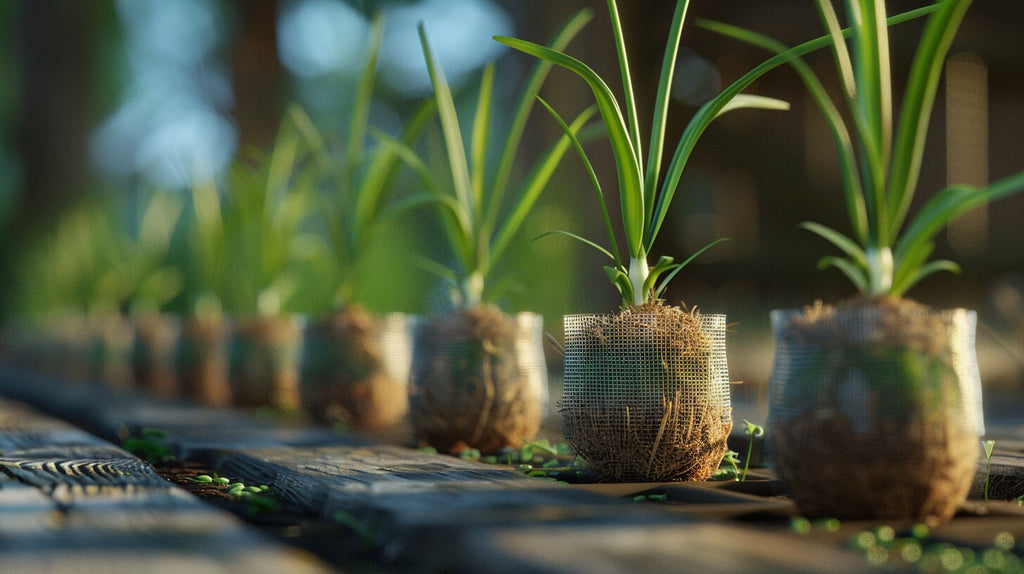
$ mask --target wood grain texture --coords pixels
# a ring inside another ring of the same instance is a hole
[[[22,404],[0,399],[0,546],[0,571],[25,573],[46,572],[185,572],[196,573],[237,571],[273,573],[288,572],[326,572],[331,570],[317,560],[265,537],[230,514],[209,506],[162,479],[149,465],[122,450],[65,423],[43,415]]]
[[[782,485],[768,474],[762,481],[742,485],[638,484],[569,486],[527,477],[512,470],[331,433],[328,429],[276,424],[248,413],[156,401],[139,395],[73,387],[64,395],[56,381],[8,376],[0,366],[0,394],[10,395],[108,437],[153,426],[167,432],[166,445],[179,457],[196,458],[221,474],[251,484],[270,484],[274,496],[312,516],[325,545],[340,546],[343,538],[364,537],[374,548],[375,565],[385,570],[474,572],[649,571],[816,571],[857,572],[865,570],[864,558],[846,550],[846,543],[859,529],[876,527],[877,523],[844,522],[841,531],[798,535],[788,527],[795,510]],[[105,546],[130,549],[124,564],[141,564],[139,556],[164,556],[195,571],[214,571],[228,561],[232,570],[278,571],[286,557],[264,545],[253,551],[251,533],[227,517],[212,518],[180,491],[150,482],[152,475],[121,450],[67,423],[35,416],[29,407],[0,399],[0,539],[0,564],[34,564],[17,543],[38,544],[46,558],[66,552],[74,559],[94,556],[98,567]],[[931,531],[937,539],[984,548],[1003,530],[1024,541],[1024,510],[1010,502],[973,503],[952,521]],[[1024,457],[1001,438],[992,461],[992,493],[1013,492],[1024,474]],[[633,503],[634,495],[665,494],[663,502]],[[199,549],[187,559],[176,555],[185,547]],[[975,490],[983,483],[985,462],[982,458]]]

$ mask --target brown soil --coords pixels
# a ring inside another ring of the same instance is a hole
[[[878,329],[872,334],[871,343],[879,345],[898,346],[920,351],[932,356],[939,356],[947,346],[943,320],[927,306],[910,299],[890,297],[871,298],[858,297],[836,306],[825,305],[820,301],[804,308],[804,315],[794,320],[802,329],[790,331],[801,340],[820,341],[826,344],[864,346],[863,334],[844,329],[844,321],[835,319],[845,313],[854,313],[873,310],[880,314],[881,322]]]
[[[591,372],[576,375],[586,379],[576,385],[567,384],[561,406],[562,419],[569,441],[598,479],[606,481],[660,481],[705,480],[718,468],[732,427],[728,399],[716,394],[712,386],[714,363],[711,339],[704,330],[702,316],[694,309],[688,311],[657,301],[598,320],[583,334],[576,365]]]
[[[791,488],[793,497],[802,513],[814,517],[833,517],[847,519],[911,519],[933,523],[950,520],[969,491],[977,468],[978,442],[974,434],[939,421],[910,421],[877,426],[869,434],[855,433],[845,417],[825,415],[817,418],[802,417],[772,428],[776,471]]]
[[[542,406],[539,391],[520,366],[515,319],[493,307],[480,306],[432,320],[417,333],[410,402],[412,421],[419,439],[442,451],[447,451],[459,441],[484,453],[494,453],[507,446],[517,448],[537,432],[542,418]]]

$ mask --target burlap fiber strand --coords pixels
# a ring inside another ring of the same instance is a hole
[[[559,405],[567,440],[588,463],[589,470],[602,481],[667,481],[704,480],[718,469],[732,425],[726,350],[724,315],[706,315],[655,302],[636,308],[628,308],[615,315],[570,315],[565,317],[566,347],[563,397]]]

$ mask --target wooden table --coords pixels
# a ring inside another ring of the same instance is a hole
[[[630,484],[567,484],[529,477],[506,466],[480,463],[382,442],[379,437],[340,435],[325,428],[280,423],[241,411],[207,409],[93,385],[71,384],[0,366],[0,569],[20,572],[159,571],[315,572],[319,571],[590,572],[862,572],[870,568],[867,551],[850,545],[857,535],[886,525],[867,521],[801,521],[782,484],[761,468],[746,482]],[[230,513],[167,482],[153,467],[117,447],[126,436],[140,436],[145,428],[161,429],[161,442],[173,455],[245,484],[266,484],[281,507],[269,516]],[[930,530],[929,539],[983,552],[1000,535],[1014,536],[1016,556],[1024,555],[1024,509],[1012,502],[971,500],[953,521]],[[1023,493],[1021,442],[1011,421],[1000,427],[1007,435],[991,465],[993,494]],[[900,534],[913,524],[889,524]],[[983,468],[974,489],[980,493]]]

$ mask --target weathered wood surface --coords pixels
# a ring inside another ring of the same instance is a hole
[[[761,571],[814,572],[825,562],[833,572],[861,572],[864,560],[838,545],[828,546],[766,533],[733,524],[704,522],[684,513],[673,514],[656,505],[634,503],[631,498],[609,496],[594,488],[582,488],[540,480],[491,466],[394,447],[353,448],[336,447],[312,449],[268,449],[232,455],[223,461],[225,472],[275,484],[294,502],[317,510],[326,518],[339,511],[355,517],[375,533],[383,557],[391,566],[444,571],[549,572],[578,571],[584,572],[665,571],[731,572],[755,568]],[[798,556],[815,556],[822,562],[808,563]]]
[[[218,510],[164,481],[150,466],[126,452],[68,424],[39,414],[22,404],[0,399],[0,571],[24,573],[43,572],[223,572],[241,570],[253,572],[325,572],[331,570],[309,555],[303,555],[264,536],[225,511]]]
[[[223,475],[248,482],[272,484],[275,496],[309,514],[324,537],[319,542],[326,549],[362,537],[375,548],[374,566],[388,571],[537,571],[541,572],[698,571],[807,571],[861,572],[866,569],[864,558],[846,548],[846,541],[859,530],[878,525],[870,522],[844,522],[840,531],[793,532],[788,525],[796,511],[782,484],[767,473],[750,483],[690,484],[563,485],[530,478],[503,468],[332,433],[325,429],[280,425],[236,411],[203,409],[175,403],[158,403],[144,396],[71,386],[67,394],[53,382],[0,369],[0,393],[19,398],[111,438],[120,431],[156,427],[168,433],[167,444],[178,455],[201,461]],[[1011,503],[972,503],[952,522],[934,529],[935,538],[981,548],[990,545],[996,534],[1007,531],[1024,542],[1024,510]],[[65,424],[59,431],[25,425],[25,436],[35,433],[41,440],[0,436],[0,487],[19,472],[34,472],[32,492],[45,494],[45,477],[60,465],[41,455],[30,465],[17,456],[9,466],[4,448],[29,450],[54,443],[63,448],[100,448]],[[1020,475],[1021,453],[1005,447],[1014,443],[1001,439],[992,463],[992,482]],[[117,458],[113,452],[91,457],[96,451],[74,451],[77,468],[94,469]],[[634,495],[664,494],[664,503],[633,503]],[[54,486],[53,505],[67,487]],[[120,468],[105,466],[114,481]],[[984,466],[979,464],[979,482],[984,476]],[[136,489],[149,495],[150,485]],[[131,480],[146,480],[141,473]]]

